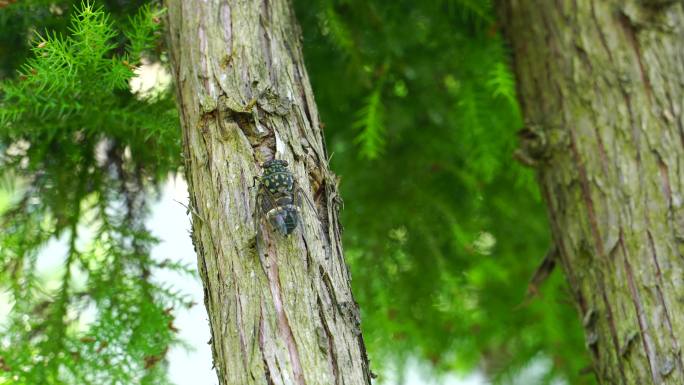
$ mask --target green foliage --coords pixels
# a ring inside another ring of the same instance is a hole
[[[492,89],[492,95],[496,97],[499,96],[505,98],[514,108],[517,103],[516,98],[514,80],[511,73],[503,63],[499,62],[492,69],[490,75],[490,79],[486,84]]]
[[[153,189],[179,165],[179,140],[176,111],[168,95],[141,102],[129,90],[129,80],[134,76],[133,65],[158,56],[157,35],[161,29],[159,8],[143,5],[134,17],[111,17],[103,8],[88,2],[79,3],[69,18],[63,1],[58,10],[35,18],[25,17],[25,11],[49,7],[36,0],[2,10],[2,28],[27,27],[21,23],[10,24],[13,14],[25,22],[62,27],[32,36],[31,53],[14,78],[0,79],[0,150],[5,193],[11,190],[11,198],[2,215],[0,242],[0,290],[8,292],[13,307],[8,320],[0,328],[0,384],[167,384],[164,361],[168,347],[176,342],[172,311],[191,305],[185,296],[151,279],[153,271],[164,268],[187,273],[189,268],[151,259],[148,251],[157,241],[144,226],[149,199],[155,195]],[[67,244],[61,269],[46,276],[41,270],[40,250],[58,240]],[[21,43],[12,47],[21,52]]]
[[[385,128],[383,121],[383,106],[381,98],[382,85],[380,82],[367,99],[365,104],[358,113],[358,119],[353,126],[360,130],[355,142],[361,144],[361,154],[369,159],[374,159],[378,157],[384,145],[384,139],[383,137]]]
[[[127,48],[128,55],[138,61],[144,52],[155,49],[159,37],[161,18],[164,10],[152,8],[148,3],[140,8],[138,12],[130,21],[129,27],[125,29],[125,34],[131,44]]]
[[[334,8],[332,1],[325,2],[324,11],[320,14],[321,31],[323,34],[329,36],[330,40],[340,48],[341,52],[346,53],[350,53],[354,51],[354,43],[352,38]]]
[[[477,23],[491,24],[494,19],[491,14],[491,0],[448,0],[446,6],[451,14],[455,14],[461,17],[462,20],[467,22],[470,21]]]

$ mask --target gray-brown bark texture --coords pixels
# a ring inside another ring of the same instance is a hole
[[[193,240],[197,251],[212,335],[214,362],[222,385],[292,385],[370,384],[370,373],[360,330],[358,308],[352,297],[349,274],[343,258],[338,220],[339,199],[336,179],[327,167],[327,157],[315,102],[303,62],[299,30],[288,0],[262,0],[258,1],[218,0],[191,1],[167,0],[169,42],[182,122],[186,172],[193,215]],[[254,220],[256,189],[252,188],[253,177],[260,174],[259,164],[275,157],[288,161],[297,181],[317,209],[302,206],[302,222],[293,235],[280,236],[262,220],[263,249],[259,256],[256,249]]]
[[[587,345],[593,357],[597,376],[602,384],[684,384],[681,348],[684,341],[684,116],[684,14],[681,1],[595,0],[502,0],[499,4],[506,35],[511,43],[523,112],[528,125],[521,135],[524,157],[537,165],[540,183],[549,211],[553,234],[560,259],[583,320]]]

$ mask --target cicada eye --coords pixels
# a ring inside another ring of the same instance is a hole
[[[286,160],[282,160],[283,164],[283,166],[287,167],[288,166],[288,162]]]

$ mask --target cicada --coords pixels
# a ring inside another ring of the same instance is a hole
[[[260,243],[261,232],[260,219],[266,219],[270,226],[283,236],[288,236],[293,233],[301,221],[300,210],[302,206],[302,201],[306,200],[311,207],[315,211],[313,204],[306,196],[288,167],[288,161],[275,159],[262,163],[262,175],[255,178],[255,184],[258,180],[258,186],[255,204],[256,208],[254,218],[257,231],[257,247]]]

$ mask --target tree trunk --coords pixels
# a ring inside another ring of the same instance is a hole
[[[288,0],[240,1],[236,0],[168,1],[169,42],[183,132],[185,164],[193,219],[193,241],[197,252],[211,330],[214,361],[221,385],[250,384],[299,385],[370,384],[370,372],[360,329],[358,307],[352,297],[349,274],[343,258],[338,217],[337,180],[327,167],[327,156],[316,107],[302,57],[300,32]],[[316,207],[302,206],[300,227],[290,236],[281,236],[262,220],[263,248],[257,253],[254,219],[256,188],[252,188],[254,177],[260,175],[260,163],[275,158],[287,160],[296,180]]]
[[[684,99],[684,14],[681,1],[613,0],[599,1],[577,0],[501,0],[500,7],[505,31],[511,43],[521,102],[527,126],[521,133],[520,156],[538,167],[539,180],[548,208],[556,247],[583,321],[587,345],[592,355],[598,380],[604,384],[684,384],[681,347],[684,336],[684,207],[684,118],[682,114]]]

